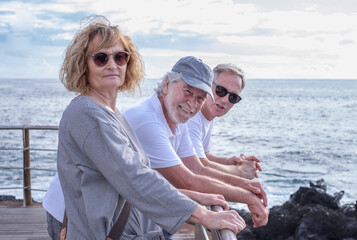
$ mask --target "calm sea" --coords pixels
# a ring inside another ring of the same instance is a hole
[[[242,94],[243,100],[238,104],[225,116],[216,120],[213,132],[213,153],[229,156],[242,153],[259,157],[264,171],[258,177],[268,194],[269,206],[280,204],[289,199],[291,193],[295,192],[300,186],[308,186],[309,182],[324,178],[330,194],[343,190],[345,194],[341,201],[342,204],[357,201],[357,133],[357,81],[349,80],[248,80],[247,85]],[[70,101],[75,95],[66,91],[58,80],[50,79],[0,79],[0,125],[58,125],[63,111]],[[138,92],[133,96],[121,93],[118,98],[117,105],[119,110],[124,110],[142,101],[153,94],[153,89],[156,85],[157,79],[149,79],[143,82],[141,96]],[[57,149],[57,132],[33,130],[31,134],[31,145],[35,148],[44,148]],[[56,169],[56,152],[31,151],[32,167]],[[0,168],[0,188],[11,186],[22,186],[22,170],[9,170]],[[20,131],[0,131],[0,147],[21,147],[22,136]],[[22,151],[0,151],[0,166],[22,167]],[[32,182],[33,188],[46,190],[55,172],[43,171],[32,171]],[[22,190],[0,190],[0,194],[10,194],[22,199]],[[41,201],[45,193],[44,191],[33,191],[34,200]]]

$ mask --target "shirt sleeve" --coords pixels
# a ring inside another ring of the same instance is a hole
[[[205,126],[206,132],[206,133],[203,137],[202,143],[204,151],[204,153],[206,153],[210,151],[212,144],[211,140],[213,125],[213,120],[206,125],[208,126]]]
[[[204,158],[206,157],[204,148],[202,142],[202,138],[203,138],[201,129],[202,127],[199,121],[198,122],[198,118],[194,117],[195,118],[190,119],[187,124],[190,138],[191,140],[197,155],[200,158]]]
[[[93,166],[79,166],[86,174],[83,175],[82,180],[85,185],[82,185],[83,192],[93,193],[94,188],[98,196],[103,197],[109,188],[113,187],[118,192],[134,206],[162,227],[171,231],[176,231],[186,219],[190,216],[197,205],[185,196],[177,191],[170,183],[155,171],[141,162],[143,157],[127,135],[121,130],[109,124],[103,123],[91,131],[84,142],[83,149]],[[104,176],[111,186],[100,180],[100,175]],[[100,208],[100,206],[86,206],[90,208]],[[87,196],[87,198],[92,198],[96,196]]]
[[[188,129],[187,124],[182,124],[180,130],[180,141],[179,146],[177,150],[177,153],[180,158],[189,157],[197,154],[191,140]]]

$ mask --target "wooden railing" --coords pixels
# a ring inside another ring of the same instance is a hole
[[[0,130],[17,130],[22,131],[22,137],[23,143],[21,148],[7,147],[0,146],[0,151],[4,151],[15,150],[23,151],[23,167],[18,167],[10,166],[12,167],[4,166],[0,166],[0,170],[5,169],[23,169],[23,182],[22,187],[0,187],[0,189],[23,189],[23,205],[24,207],[32,205],[32,191],[43,191],[40,189],[33,189],[31,185],[31,170],[48,171],[56,171],[56,169],[31,168],[30,151],[56,151],[55,149],[35,148],[30,148],[30,130],[58,130],[58,126],[27,126],[23,125],[19,126],[4,126],[0,125]]]

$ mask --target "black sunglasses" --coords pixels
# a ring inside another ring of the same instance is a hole
[[[215,92],[217,96],[222,97],[226,96],[228,93],[229,95],[228,99],[230,103],[235,104],[242,100],[242,98],[237,94],[229,92],[225,87],[217,85],[214,81],[213,84],[216,88]]]
[[[93,59],[94,63],[99,67],[103,67],[104,66],[108,63],[109,59],[109,56],[113,56],[115,62],[118,66],[122,66],[126,64],[129,61],[131,52],[122,51],[118,51],[112,54],[109,54],[102,52],[97,53],[93,54],[89,54]]]

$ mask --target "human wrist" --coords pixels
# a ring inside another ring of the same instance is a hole
[[[255,202],[256,198],[257,198],[255,194],[250,191],[246,189],[244,189],[242,188],[240,193],[241,195],[241,202],[246,204],[248,205],[255,204]]]
[[[206,226],[206,222],[209,218],[209,211],[204,207],[199,204],[198,203],[196,208],[188,220],[194,223],[197,223],[201,225]]]

